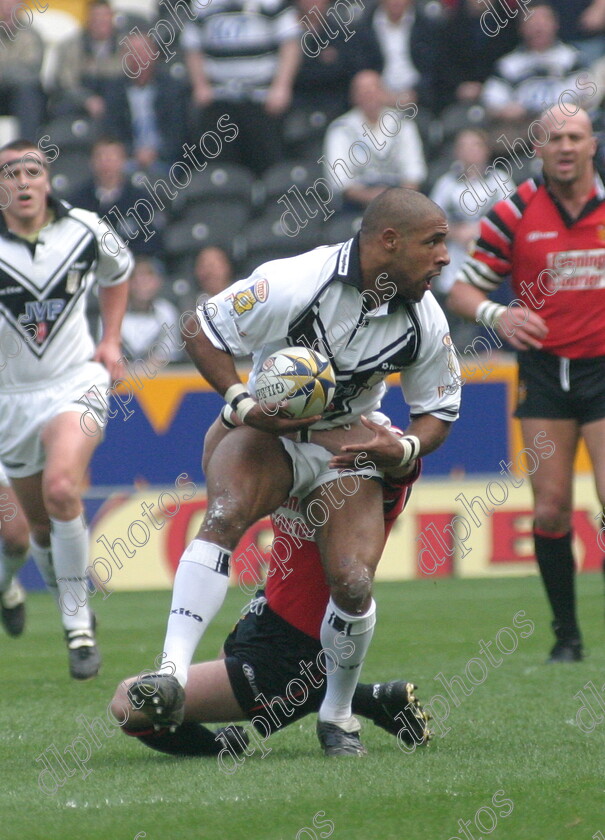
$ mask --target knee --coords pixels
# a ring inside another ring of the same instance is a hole
[[[546,533],[556,533],[567,532],[571,527],[572,510],[569,504],[555,497],[536,501],[534,514],[535,518],[535,528]]]
[[[59,474],[48,477],[45,481],[43,489],[45,506],[49,515],[61,517],[67,515],[71,518],[77,516],[81,506],[79,489],[75,481],[69,476],[65,474]]]
[[[230,494],[224,494],[217,498],[209,500],[205,518],[199,535],[209,539],[226,548],[234,548],[243,534],[252,523],[249,519],[249,507]]]
[[[361,615],[369,609],[372,595],[373,571],[366,565],[352,565],[343,567],[338,573],[329,575],[330,592],[334,603],[342,610],[352,615]]]

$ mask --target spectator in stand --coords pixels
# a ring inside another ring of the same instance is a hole
[[[0,0],[0,115],[15,117],[19,122],[18,135],[28,137],[37,137],[45,116],[46,100],[42,87],[40,76],[44,52],[44,45],[38,33],[19,14],[18,9],[24,5],[17,0]],[[15,20],[22,25],[15,27]]]
[[[429,197],[444,210],[449,223],[449,231],[447,245],[451,263],[444,267],[439,277],[433,280],[431,290],[444,310],[445,300],[454,282],[456,273],[466,259],[470,245],[478,236],[480,219],[502,195],[491,172],[485,173],[490,157],[488,138],[486,133],[478,129],[463,129],[456,137],[453,161],[449,171],[437,180]],[[454,343],[461,352],[482,331],[478,326],[446,310]]]
[[[388,104],[395,105],[397,101],[404,102],[411,101],[432,108],[435,100],[435,73],[440,58],[435,48],[441,29],[440,17],[431,17],[413,0],[379,0],[378,5],[371,10],[365,20],[367,30],[373,33],[377,40],[384,64],[382,79],[390,95]]]
[[[549,4],[532,2],[531,13],[526,19],[520,15],[519,30],[521,45],[497,61],[494,72],[485,83],[482,98],[491,118],[498,124],[495,129],[516,135],[520,130],[524,131],[530,121],[538,117],[546,107],[556,104],[561,93],[568,89],[581,96],[581,92],[576,84],[578,76],[585,67],[580,54],[574,47],[558,39],[558,17]]]
[[[564,33],[566,41],[580,50],[583,61],[587,64],[591,64],[601,58],[605,53],[605,0],[550,0],[552,6],[559,16],[560,31]]]
[[[447,20],[447,25],[441,28],[438,46],[436,51],[440,58],[435,70],[435,107],[438,112],[455,102],[472,104],[480,99],[484,82],[489,76],[496,60],[514,49],[518,43],[518,35],[513,23],[502,28],[496,37],[491,36],[482,26],[482,17],[486,11],[486,6],[479,0],[460,0],[459,4],[451,11]],[[509,5],[515,1],[509,0]]]
[[[162,365],[171,362],[180,361],[183,357],[172,341],[166,341],[166,328],[178,339],[180,333],[179,320],[179,311],[171,302],[161,296],[164,280],[163,268],[157,260],[146,258],[137,258],[130,281],[128,307],[123,319],[121,335],[122,343],[126,356],[131,359],[148,359]],[[163,346],[168,349],[163,356],[154,354],[154,345],[158,346],[164,338]]]
[[[128,37],[124,45],[124,58],[128,54],[140,57],[138,76],[131,78],[123,73],[118,84],[112,87],[107,98],[107,114],[104,124],[109,133],[119,138],[125,145],[131,158],[131,167],[135,170],[143,170],[151,175],[164,176],[171,164],[183,157],[183,145],[186,141],[187,85],[170,74],[152,40],[147,35],[137,34]]]
[[[184,26],[182,42],[193,93],[195,136],[217,129],[218,120],[227,112],[238,128],[237,139],[222,147],[221,160],[236,160],[259,174],[283,158],[281,118],[291,105],[293,84],[301,58],[300,31],[295,10],[283,0],[258,0],[254,5],[242,0],[214,0],[198,10],[196,20]]]
[[[225,290],[234,280],[233,267],[227,253],[221,248],[214,246],[209,246],[200,250],[196,258],[194,266],[195,297],[194,307],[199,300],[211,297]]]
[[[330,124],[326,133],[324,158],[326,166],[326,176],[336,192],[342,192],[344,211],[360,212],[378,195],[387,188],[397,186],[417,189],[425,179],[427,173],[420,136],[413,121],[402,119],[399,113],[387,107],[390,99],[378,73],[370,70],[357,73],[351,84],[351,101],[354,107]],[[369,150],[368,161],[358,162],[359,158],[350,154],[351,149],[368,135],[368,125],[375,142],[368,141],[366,145]],[[382,118],[389,134],[382,130]],[[400,125],[393,124],[396,119]]]
[[[122,142],[107,135],[97,140],[93,146],[91,157],[92,178],[68,199],[71,204],[95,212],[102,218],[107,216],[107,220],[125,241],[129,241],[131,250],[137,255],[148,255],[161,254],[163,245],[161,232],[159,228],[160,213],[156,213],[150,227],[153,232],[151,238],[146,241],[129,213],[139,199],[149,198],[149,194],[133,185],[127,173],[127,159],[126,148]]]
[[[323,112],[330,121],[348,108],[350,84],[354,75],[364,69],[372,69],[382,73],[383,65],[382,55],[377,41],[371,30],[357,19],[348,27],[355,34],[346,41],[344,32],[339,29],[337,37],[330,39],[327,45],[320,49],[318,39],[327,40],[318,20],[318,14],[329,21],[331,15],[325,16],[331,6],[331,0],[297,0],[296,7],[305,31],[302,37],[303,57],[295,80],[293,104],[295,108]]]
[[[56,90],[51,103],[53,113],[58,114],[83,111],[93,119],[99,120],[105,117],[107,96],[123,76],[121,51],[119,41],[123,35],[116,29],[112,8],[107,0],[94,0],[90,4],[85,28],[60,46],[57,63]]]

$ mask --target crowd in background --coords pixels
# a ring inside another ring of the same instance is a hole
[[[0,133],[3,139],[48,135],[60,152],[53,166],[53,187],[60,196],[105,218],[128,241],[137,258],[129,312],[124,325],[124,343],[132,357],[141,356],[162,328],[203,294],[212,295],[271,255],[284,256],[354,234],[365,205],[385,187],[405,184],[432,196],[449,214],[451,264],[434,288],[443,300],[485,210],[500,197],[497,170],[488,170],[493,159],[512,160],[515,182],[538,173],[535,157],[520,155],[519,137],[531,148],[534,121],[567,90],[566,101],[585,105],[600,128],[601,81],[605,75],[605,0],[401,0],[299,0],[291,5],[283,0],[214,0],[202,6],[194,0],[114,0],[61,0],[29,18],[18,0],[0,0]],[[488,186],[486,201],[472,208],[460,198],[472,183]],[[476,332],[451,319],[455,342],[463,346]],[[294,213],[300,233],[284,232],[284,211]],[[328,187],[304,192],[322,177]]]

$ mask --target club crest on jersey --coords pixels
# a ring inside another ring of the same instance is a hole
[[[227,299],[232,299],[233,310],[237,315],[241,315],[249,311],[258,303],[262,303],[267,300],[269,292],[269,285],[267,280],[263,278],[256,281],[252,286],[233,295],[229,295]]]

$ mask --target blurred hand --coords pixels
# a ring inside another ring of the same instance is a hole
[[[548,335],[548,328],[541,316],[525,307],[516,305],[507,310],[503,315],[498,318],[496,330],[502,336],[517,350],[532,349],[542,349],[542,340]]]

